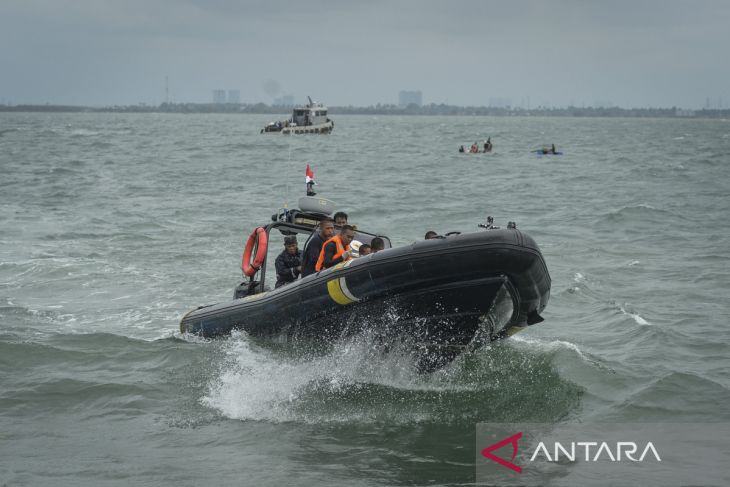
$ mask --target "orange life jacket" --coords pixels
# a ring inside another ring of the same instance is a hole
[[[325,256],[325,248],[330,242],[334,242],[336,246],[336,251],[333,257],[334,260],[339,257],[346,251],[350,249],[349,245],[343,247],[342,241],[339,235],[336,235],[325,242],[322,246],[319,257],[315,266],[315,269],[318,273],[323,267]],[[352,259],[349,256],[345,261]]]

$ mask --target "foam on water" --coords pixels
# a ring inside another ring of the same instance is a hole
[[[511,340],[517,343],[523,344],[528,348],[542,352],[553,353],[551,352],[566,350],[574,353],[582,360],[586,362],[594,362],[585,355],[576,344],[565,340],[554,339],[553,340],[516,335],[511,338]]]
[[[653,325],[637,313],[635,313],[628,311],[622,306],[619,305],[618,308],[623,314],[630,317],[638,324],[642,326],[650,326]]]

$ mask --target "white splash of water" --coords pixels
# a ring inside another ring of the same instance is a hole
[[[625,315],[629,316],[630,317],[638,324],[644,326],[652,326],[652,324],[642,317],[637,313],[633,313],[629,311],[626,310],[623,306],[619,306],[619,310]]]
[[[568,350],[574,353],[583,360],[587,362],[592,362],[575,343],[559,339],[551,340],[545,340],[538,338],[517,335],[510,337],[511,341],[526,345],[530,348],[537,350],[539,352],[545,352],[550,353],[561,350]]]
[[[437,390],[446,386],[435,378],[426,378],[418,373],[412,356],[396,347],[384,354],[374,345],[376,341],[365,334],[338,342],[328,354],[309,357],[288,357],[284,354],[258,347],[244,334],[236,332],[226,346],[226,365],[210,383],[208,394],[201,400],[203,404],[219,411],[226,417],[237,419],[262,420],[277,422],[307,420],[293,410],[297,402],[313,392],[333,395],[357,388],[365,384],[374,384],[401,390]]]

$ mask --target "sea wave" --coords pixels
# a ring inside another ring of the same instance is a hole
[[[689,223],[689,219],[685,218],[680,214],[664,209],[655,207],[650,204],[645,203],[635,205],[625,206],[599,215],[597,221],[600,226],[606,225],[610,228],[614,227],[618,224],[666,224],[671,221],[674,224],[681,222]]]
[[[662,417],[675,419],[679,417],[687,419],[706,420],[707,416],[705,409],[708,404],[728,404],[730,400],[730,388],[714,381],[693,373],[679,372],[669,372],[641,386],[616,406],[616,410],[613,414],[636,421],[648,418],[655,420]],[[727,408],[716,408],[713,413],[713,420],[717,421],[730,420],[730,413]]]
[[[73,137],[87,137],[96,136],[100,135],[100,132],[94,130],[82,128],[77,128],[79,129],[72,129],[69,131],[69,135]]]

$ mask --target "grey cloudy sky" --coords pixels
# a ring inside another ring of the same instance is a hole
[[[271,102],[275,96],[290,94],[299,102],[309,95],[328,104],[364,106],[379,103],[396,103],[399,89],[422,90],[424,102],[487,106],[492,98],[509,98],[513,105],[550,106],[612,104],[624,107],[704,107],[709,97],[712,108],[730,106],[730,0],[607,1],[553,0],[480,1],[476,0],[359,0],[271,0],[257,2],[238,0],[0,0],[0,103],[47,103],[89,105],[160,103],[165,100],[165,77],[169,79],[169,100],[177,102],[210,102],[213,89],[240,89],[242,102]]]

